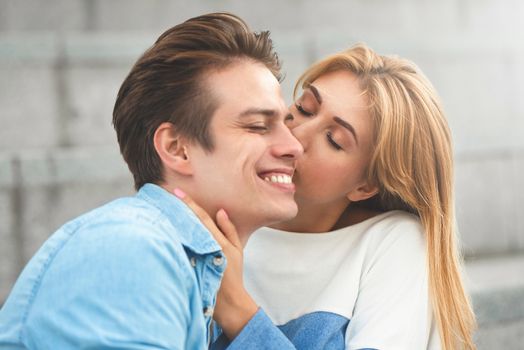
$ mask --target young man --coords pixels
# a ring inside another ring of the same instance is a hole
[[[293,217],[297,209],[293,199],[294,187],[291,181],[295,161],[303,149],[284,124],[290,116],[281,95],[278,81],[279,65],[267,33],[253,34],[241,19],[229,14],[210,14],[191,19],[165,32],[137,62],[122,85],[114,109],[113,120],[122,154],[134,177],[137,193],[134,197],[118,199],[69,222],[52,235],[24,269],[0,313],[0,348],[31,349],[202,349],[207,347],[216,294],[225,268],[225,261],[220,247],[188,207],[171,193],[176,190],[188,193],[212,216],[221,208],[225,209],[243,241],[258,227]],[[259,329],[253,323],[270,325],[260,311],[254,310],[252,319],[221,324],[233,336],[241,332],[243,342]]]

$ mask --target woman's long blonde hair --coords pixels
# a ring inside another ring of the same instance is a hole
[[[363,44],[359,44],[350,49],[328,57],[316,63],[303,74],[295,87],[295,95],[299,87],[305,87],[322,75],[330,72],[343,70],[350,71],[358,77],[361,88],[368,100],[370,113],[374,123],[374,147],[367,173],[370,181],[379,187],[379,194],[367,203],[376,209],[383,210],[401,209],[409,211],[419,216],[427,238],[427,254],[429,273],[429,285],[434,314],[439,330],[442,348],[446,350],[475,349],[472,336],[476,323],[469,299],[465,292],[461,277],[459,252],[456,244],[453,189],[453,163],[451,137],[438,95],[428,80],[412,62],[399,58],[379,55]]]

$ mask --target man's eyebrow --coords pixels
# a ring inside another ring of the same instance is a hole
[[[310,84],[307,87],[312,93],[317,101],[320,106],[322,103],[322,98],[318,90],[314,85]]]
[[[356,132],[354,128],[351,124],[337,116],[334,116],[333,118],[336,123],[337,123],[348,130],[352,133],[356,141],[356,142],[358,146],[358,140]]]
[[[245,117],[253,115],[263,115],[267,117],[274,117],[278,115],[277,111],[272,109],[256,108],[250,108],[240,113],[239,117]]]

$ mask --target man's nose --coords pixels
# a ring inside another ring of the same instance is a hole
[[[301,144],[288,128],[285,126],[283,126],[278,134],[277,142],[275,142],[272,148],[274,156],[288,158],[292,159],[296,159],[302,155],[304,150]]]
[[[303,150],[307,149],[309,140],[314,132],[315,127],[314,123],[305,121],[301,123],[295,123],[289,126],[290,131],[294,137],[294,138],[298,140],[302,146]]]

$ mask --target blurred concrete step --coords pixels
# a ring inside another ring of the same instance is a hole
[[[472,259],[466,263],[467,286],[473,297],[473,302],[479,326],[476,338],[479,350],[488,349],[521,349],[524,338],[524,254]]]

